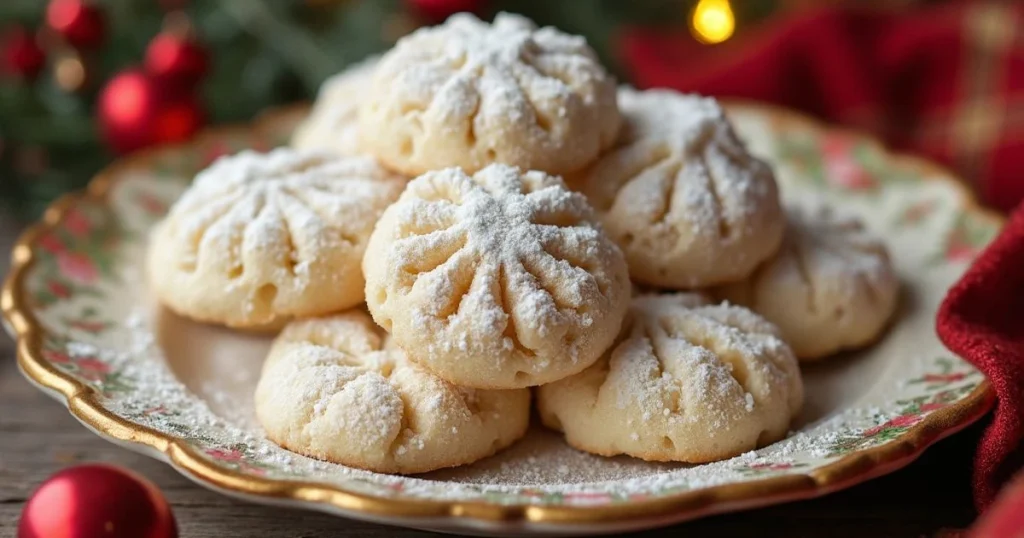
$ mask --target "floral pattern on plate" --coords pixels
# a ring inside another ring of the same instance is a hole
[[[983,411],[978,402],[991,400],[982,375],[969,364],[945,352],[930,330],[934,311],[945,292],[977,254],[998,232],[1001,221],[978,210],[960,186],[936,168],[894,158],[868,139],[840,131],[827,130],[789,114],[753,106],[735,106],[730,113],[750,147],[774,165],[785,197],[795,204],[806,198],[831,200],[869,217],[868,224],[888,239],[901,275],[912,276],[913,300],[919,307],[900,322],[894,341],[913,341],[915,352],[892,357],[892,381],[884,390],[866,394],[856,405],[803,424],[786,441],[722,462],[701,466],[680,466],[658,473],[592,483],[526,485],[456,482],[425,477],[394,477],[350,469],[292,454],[273,445],[245,420],[219,416],[176,379],[163,360],[160,349],[139,306],[140,270],[148,232],[185,188],[189,177],[218,156],[243,148],[267,149],[286,140],[295,120],[265,122],[261,129],[230,129],[207,134],[194,144],[158,150],[107,171],[103,195],[68,200],[26,243],[32,259],[8,285],[21,300],[4,306],[6,312],[28,313],[41,326],[38,350],[28,358],[36,372],[54,368],[97,393],[97,406],[126,424],[150,430],[176,441],[210,465],[255,480],[316,482],[343,491],[385,499],[408,498],[442,502],[469,501],[504,506],[597,507],[649,502],[720,485],[747,483],[774,477],[823,473],[847,456],[915,437],[915,429],[935,413],[960,412],[960,428]]]

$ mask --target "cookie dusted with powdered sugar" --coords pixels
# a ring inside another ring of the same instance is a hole
[[[525,434],[529,421],[529,390],[496,391],[462,388],[442,380],[405,358],[403,351],[388,344],[387,335],[360,309],[328,317],[299,320],[288,325],[276,339],[267,357],[255,394],[255,411],[269,439],[286,448],[309,456],[367,470],[386,473],[411,474],[471,463],[507,447]]]
[[[386,210],[370,238],[363,264],[368,307],[374,318],[414,360],[450,382],[478,388],[518,388],[550,382],[575,373],[591,365],[613,341],[629,303],[630,285],[625,262],[619,249],[604,235],[583,195],[569,191],[559,178],[535,171],[525,172],[503,165],[493,165],[471,176],[456,168],[428,173],[411,181],[399,200]]]
[[[559,174],[581,169],[613,142],[621,120],[616,106],[615,83],[582,37],[568,35],[549,27],[539,29],[523,16],[501,13],[489,24],[467,14],[455,14],[443,25],[421,29],[404,38],[382,57],[374,76],[372,90],[359,111],[363,147],[390,167],[412,176],[446,167],[459,166],[471,173],[497,162]]]
[[[719,288],[717,295],[755,310],[780,328],[782,335],[800,359],[806,361],[819,359],[845,349],[855,349],[873,342],[881,333],[895,312],[898,302],[899,282],[883,241],[868,232],[859,220],[836,212],[827,206],[818,205],[808,208],[790,208],[786,235],[779,253],[761,266],[747,280]]]
[[[688,294],[642,296],[634,299],[629,317],[616,344],[594,365],[579,374],[537,389],[539,411],[546,426],[565,432],[567,443],[578,449],[605,456],[624,454],[651,461],[708,462],[732,457],[783,438],[802,405],[803,387],[797,362],[773,325],[743,307],[706,304],[704,297]]]
[[[585,193],[601,215],[606,231],[623,248],[633,279],[646,284],[673,289],[689,289],[736,281],[748,276],[757,265],[775,253],[780,243],[785,223],[773,173],[765,163],[750,155],[733,131],[720,106],[714,99],[662,90],[638,91],[624,87],[619,93],[619,103],[625,121],[618,145],[583,173],[569,179],[571,184]]]
[[[328,151],[340,155],[351,156],[360,154],[359,144],[360,134],[358,126],[358,108],[369,92],[371,80],[378,58],[371,57],[331,77],[323,83],[308,117],[296,128],[291,140],[291,146],[297,149]]]
[[[294,317],[318,315],[349,308],[363,302],[364,281],[360,265],[369,234],[382,211],[400,195],[406,180],[384,169],[370,157],[339,157],[281,148],[265,154],[248,151],[220,159],[196,176],[195,181],[152,232],[148,256],[149,283],[161,302],[176,312],[193,319],[239,327],[264,327],[278,325]]]

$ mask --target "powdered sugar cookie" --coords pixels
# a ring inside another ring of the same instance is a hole
[[[329,151],[336,154],[349,156],[360,154],[359,143],[358,110],[369,91],[372,77],[378,58],[371,57],[333,76],[323,83],[308,117],[296,128],[291,140],[291,146],[297,149],[308,149]]]
[[[568,191],[560,179],[535,171],[523,173],[506,165],[493,165],[471,176],[456,168],[427,173],[411,182],[398,201],[386,210],[371,236],[362,267],[367,277],[367,304],[376,322],[386,328],[413,359],[448,381],[477,388],[518,388],[549,382],[580,371],[595,361],[613,340],[627,308],[630,289],[626,265],[618,248],[601,232],[583,195]]]
[[[861,347],[876,339],[893,315],[898,302],[899,282],[883,242],[869,233],[857,219],[838,214],[828,207],[819,206],[809,209],[790,208],[786,237],[778,254],[765,263],[746,281],[722,287],[718,292],[720,296],[753,309],[778,326],[784,338],[801,360],[813,360],[847,349]]]
[[[662,90],[637,91],[625,87],[619,94],[619,102],[625,121],[619,144],[571,183],[583,191],[601,214],[606,231],[623,248],[633,279],[651,285],[672,288],[696,288],[739,280],[749,275],[757,265],[776,252],[783,233],[784,221],[773,173],[766,164],[750,155],[734,133],[720,106],[713,99]]]
[[[803,388],[798,365],[787,345],[777,335],[775,326],[745,308],[726,305],[707,305],[699,295],[644,295],[633,300],[630,315],[615,346],[594,365],[578,375],[538,388],[538,407],[545,425],[563,431],[569,444],[578,449],[606,456],[625,454],[651,461],[675,461],[699,463],[728,458],[781,439],[802,405]]]
[[[362,310],[352,310],[334,316],[293,321],[280,333],[268,355],[255,394],[256,415],[271,440],[290,450],[321,459],[378,472],[408,474],[471,463],[508,446],[521,437],[529,424],[529,390],[493,391],[462,388],[442,380],[408,360],[400,349],[387,345],[386,335]]]
[[[616,106],[615,83],[582,37],[567,35],[553,28],[538,28],[525,17],[502,13],[490,25],[468,14],[453,15],[444,25],[421,29],[400,40],[381,60],[374,77],[372,92],[359,111],[363,146],[389,166],[412,176],[444,167],[459,166],[471,173],[497,162],[559,174],[582,168],[613,142],[621,120]]]
[[[170,210],[166,218],[154,229],[148,254],[148,268],[151,285],[159,299],[171,309],[190,318],[237,327],[273,326],[296,316],[316,315],[349,308],[363,301],[364,282],[360,266],[368,236],[383,209],[398,197],[406,181],[382,168],[370,157],[334,157],[323,154],[280,149],[264,154],[248,151],[220,159],[197,175],[192,186]]]

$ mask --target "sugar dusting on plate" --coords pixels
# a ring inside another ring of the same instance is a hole
[[[856,197],[845,191],[822,189],[820,193],[867,218],[868,225],[885,236],[901,274],[912,275],[912,303],[886,339],[867,353],[805,372],[811,392],[806,418],[785,441],[722,462],[698,466],[647,463],[628,458],[600,458],[570,449],[555,434],[538,428],[509,450],[473,465],[414,477],[395,477],[356,470],[292,454],[267,441],[252,418],[251,389],[256,379],[243,373],[257,371],[266,344],[260,338],[178,321],[177,340],[189,340],[205,330],[209,342],[189,364],[160,345],[157,337],[165,320],[156,319],[149,310],[133,309],[132,303],[146,294],[136,267],[122,261],[139,260],[142,246],[129,242],[117,249],[118,278],[104,278],[91,289],[107,295],[78,297],[34,312],[42,324],[46,347],[70,355],[73,363],[58,365],[72,371],[80,358],[91,357],[108,366],[120,386],[91,380],[92,385],[108,389],[100,405],[130,422],[151,427],[219,461],[220,466],[271,479],[314,481],[378,496],[398,495],[439,500],[470,499],[475,501],[573,504],[610,495],[632,499],[651,494],[662,496],[715,484],[748,481],[765,473],[802,474],[837,459],[835,446],[901,415],[903,403],[923,395],[935,396],[939,391],[968,390],[982,378],[966,364],[947,355],[933,336],[931,315],[944,290],[961,274],[966,262],[946,262],[940,255],[946,246],[944,242],[962,214],[959,191],[941,181],[921,181],[902,186],[883,184],[879,195]],[[137,179],[126,180],[110,193],[113,207],[131,231],[141,237],[151,223],[140,216],[129,196],[144,184],[148,192],[166,192],[171,181],[140,173]],[[67,326],[66,315],[76,315],[87,306],[120,325],[98,336]],[[933,389],[917,381],[936,366],[936,356],[948,362],[970,379]],[[927,198],[937,200],[934,212],[916,224],[895,227],[906,208]],[[763,134],[754,146],[767,152],[767,125],[761,115],[749,114],[747,133]],[[802,179],[793,162],[776,161],[781,183],[800,186]],[[46,281],[42,263],[30,270],[25,287],[40,290]],[[220,377],[183,370],[204,361],[215,361]],[[801,198],[814,189],[798,186],[782,190],[788,199]]]
[[[76,340],[67,343],[68,354],[74,357],[99,357],[132,383],[135,389],[126,397],[113,393],[106,402],[116,413],[179,438],[184,438],[223,461],[226,453],[228,465],[244,462],[243,469],[272,478],[323,481],[346,489],[363,490],[380,485],[408,496],[450,500],[479,497],[482,492],[511,493],[530,486],[545,494],[602,494],[611,488],[625,495],[645,495],[670,488],[684,490],[740,480],[751,464],[785,464],[798,455],[827,459],[829,446],[837,440],[838,433],[816,434],[815,430],[834,430],[840,417],[815,425],[811,431],[796,433],[780,443],[721,462],[697,466],[667,463],[651,463],[628,457],[603,458],[568,448],[559,435],[535,425],[524,439],[502,453],[469,466],[438,471],[414,477],[387,476],[320,461],[289,452],[266,440],[252,416],[251,386],[256,380],[245,375],[235,379],[204,380],[194,394],[170,371],[159,343],[160,322],[147,312],[136,310],[126,317],[123,332],[129,344],[119,351]],[[232,357],[216,353],[204,358],[216,361],[235,360],[249,369],[258,363],[259,357]],[[174,331],[189,327],[213,330],[178,319]],[[254,339],[250,335],[234,335],[225,331],[220,338]],[[180,357],[170,357],[172,369],[179,366]],[[544,502],[541,497],[523,502]]]

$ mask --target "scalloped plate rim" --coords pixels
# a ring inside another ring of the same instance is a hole
[[[163,461],[197,484],[246,501],[315,510],[371,522],[450,532],[474,531],[491,535],[530,532],[573,534],[596,532],[609,533],[667,525],[711,515],[822,496],[898,470],[915,460],[932,444],[967,427],[987,413],[996,400],[990,381],[984,379],[968,396],[930,414],[896,438],[875,447],[856,450],[828,464],[810,471],[690,490],[660,498],[599,507],[559,506],[386,498],[347,491],[329,484],[257,477],[226,468],[201,457],[175,437],[114,415],[97,400],[95,390],[55,367],[39,355],[42,328],[24,302],[23,278],[35,259],[29,246],[44,232],[59,224],[68,210],[82,199],[104,200],[120,169],[128,169],[165,150],[200,144],[203,139],[224,131],[261,131],[284,118],[307,111],[307,105],[294,105],[265,112],[254,123],[210,128],[184,144],[151,148],[116,161],[99,172],[85,190],[65,195],[49,206],[42,218],[24,231],[13,248],[11,266],[0,296],[5,328],[17,341],[17,363],[22,374],[45,393],[61,402],[77,420],[101,437],[123,447]],[[934,180],[955,185],[966,210],[1002,225],[1004,217],[982,207],[953,173],[917,156],[890,152],[873,137],[844,128],[829,126],[794,111],[759,103],[731,100],[729,106],[756,109],[767,115],[802,124],[816,130],[844,133],[878,147],[886,161],[933,172]]]

